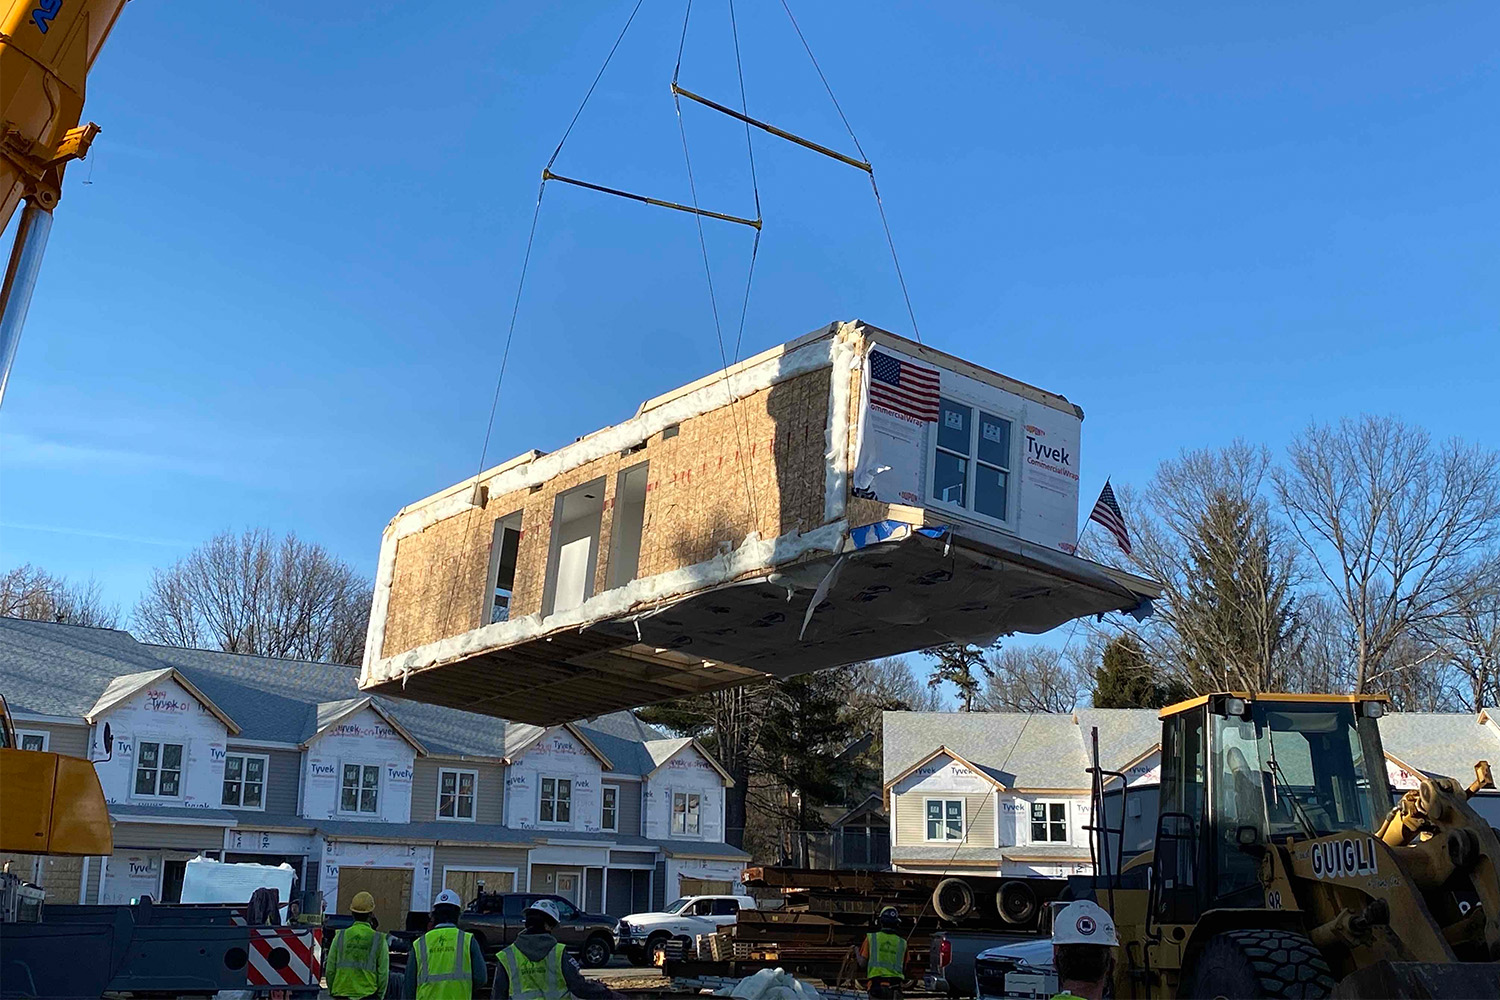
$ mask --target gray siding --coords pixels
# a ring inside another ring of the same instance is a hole
[[[116,855],[124,848],[143,849],[222,850],[224,842],[224,828],[214,826],[198,826],[167,824],[130,823],[121,821],[116,825],[114,835]]]
[[[483,824],[503,824],[503,805],[505,781],[505,767],[499,764],[435,759],[428,757],[418,757],[414,765],[411,811],[412,823],[436,820],[439,771],[443,769],[472,770],[477,772],[476,807],[476,822]]]
[[[646,912],[652,909],[650,884],[651,872],[641,870],[609,869],[607,879],[607,893],[603,912],[618,918],[634,913]]]
[[[588,868],[585,874],[585,910],[597,913],[604,910],[604,868]]]
[[[67,725],[33,722],[24,722],[17,720],[14,724],[17,731],[32,732],[45,732],[49,734],[47,749],[51,752],[85,758],[89,756],[89,727],[85,725]]]
[[[79,902],[89,905],[93,905],[97,902],[101,879],[105,865],[105,859],[98,857],[91,857],[89,861],[88,879],[86,889],[85,898]]]
[[[302,759],[301,750],[273,750],[228,744],[227,752],[264,755],[268,760],[264,813],[285,816],[297,815],[298,810],[298,796]]]
[[[631,851],[611,850],[610,855],[610,864],[615,865],[654,865],[658,859],[655,851]]]
[[[652,879],[651,906],[652,911],[659,911],[663,909],[668,901],[666,895],[666,865],[665,860],[657,861],[656,870]]]
[[[510,868],[516,871],[516,891],[526,891],[527,866],[529,851],[523,848],[437,846],[434,850],[434,867],[433,872],[434,884],[440,883],[445,868],[473,869],[490,868]]]
[[[622,836],[641,836],[642,787],[640,782],[609,779],[603,783],[619,785],[619,794],[617,799],[619,816],[619,826],[618,833]]]

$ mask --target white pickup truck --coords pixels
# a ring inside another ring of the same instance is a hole
[[[620,920],[616,929],[619,950],[624,951],[634,965],[659,964],[659,953],[668,940],[681,939],[690,953],[698,935],[713,934],[721,928],[735,923],[740,909],[757,909],[755,898],[745,895],[701,895],[683,897],[671,902],[662,912],[647,912],[628,915]]]

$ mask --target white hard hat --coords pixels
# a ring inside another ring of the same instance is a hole
[[[1054,945],[1087,944],[1114,947],[1119,945],[1114,921],[1106,911],[1095,902],[1084,900],[1070,902],[1056,912],[1053,919],[1052,941]]]
[[[555,902],[547,899],[538,899],[527,906],[523,911],[523,916],[529,912],[535,912],[543,914],[550,918],[555,923],[561,923],[561,915]]]
[[[452,889],[443,889],[434,900],[432,904],[434,908],[441,905],[449,905],[462,909],[463,902],[460,896]]]

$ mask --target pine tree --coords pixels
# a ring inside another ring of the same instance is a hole
[[[1191,696],[1191,691],[1179,681],[1165,677],[1148,660],[1137,641],[1131,635],[1121,635],[1106,645],[1101,664],[1096,673],[1092,704],[1097,708],[1159,708]]]
[[[845,790],[838,754],[859,734],[857,722],[846,709],[846,679],[842,670],[835,669],[794,676],[777,682],[766,705],[760,739],[758,771],[778,786],[774,804],[785,828],[795,833],[801,859],[809,858],[807,831],[824,828],[819,807],[843,802]]]
[[[993,676],[993,671],[988,662],[988,654],[999,649],[1001,644],[997,641],[988,646],[981,646],[970,643],[949,643],[922,650],[937,660],[928,682],[929,687],[936,688],[945,681],[953,684],[957,689],[962,711],[973,711],[975,703],[981,694],[984,679]]]

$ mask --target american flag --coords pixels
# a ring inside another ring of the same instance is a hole
[[[1128,555],[1131,553],[1131,545],[1124,518],[1109,481],[1107,480],[1090,515],[1089,520],[1100,524],[1112,534],[1120,548]]]
[[[920,422],[937,421],[939,414],[940,376],[939,370],[900,360],[877,351],[872,351],[869,359],[870,379],[870,403]]]

